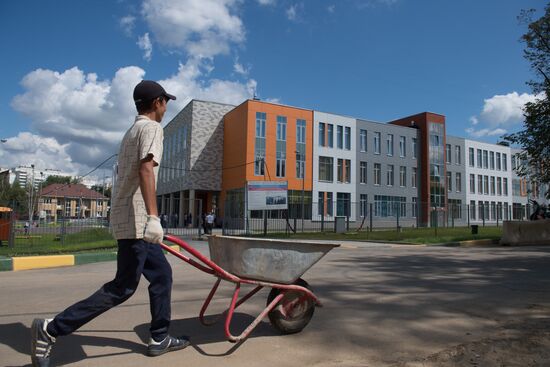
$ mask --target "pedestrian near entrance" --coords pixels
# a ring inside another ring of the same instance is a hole
[[[142,81],[135,87],[133,96],[138,114],[134,123],[126,133],[122,141],[118,157],[118,166],[111,215],[111,223],[114,235],[118,242],[117,271],[113,280],[105,284],[88,298],[76,303],[51,319],[34,319],[31,329],[31,357],[33,366],[49,366],[51,349],[57,337],[70,334],[85,324],[109,309],[125,301],[134,294],[142,274],[149,282],[149,293],[151,317],[150,332],[151,336],[147,349],[147,355],[156,356],[169,351],[181,349],[190,344],[185,337],[175,338],[168,334],[171,316],[171,302],[172,270],[159,245],[163,238],[164,233],[158,216],[156,198],[156,182],[163,149],[163,130],[160,123],[166,111],[167,101],[177,99],[166,92],[162,86],[152,81]]]
[[[214,220],[215,218],[212,212],[206,216],[207,228],[208,234],[212,234],[213,224],[214,226]]]

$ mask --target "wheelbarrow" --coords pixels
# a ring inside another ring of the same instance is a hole
[[[238,342],[244,340],[267,315],[272,325],[283,334],[291,334],[299,332],[308,324],[312,317],[316,306],[321,307],[321,303],[311,290],[307,282],[300,278],[304,273],[332,249],[341,245],[315,242],[304,242],[223,236],[208,236],[210,259],[184,241],[171,235],[165,235],[164,240],[175,244],[198,260],[193,259],[161,242],[163,249],[191,265],[217,278],[200,311],[199,318],[201,323],[206,326],[212,325],[225,315],[225,335],[230,342]],[[231,322],[235,309],[265,287],[271,288],[265,308],[240,335],[233,335],[230,330]],[[222,280],[236,284],[228,309],[214,318],[206,318],[205,313]],[[255,285],[254,289],[239,299],[240,284]]]

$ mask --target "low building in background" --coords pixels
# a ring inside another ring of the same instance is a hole
[[[53,184],[41,189],[39,193],[36,213],[41,220],[56,221],[60,218],[82,219],[87,218],[107,218],[109,211],[109,198],[96,191],[88,189],[85,185],[79,184]]]

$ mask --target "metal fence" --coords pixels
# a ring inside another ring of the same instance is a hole
[[[389,229],[401,230],[407,228],[443,227],[443,228],[468,227],[472,225],[485,226],[501,226],[504,220],[528,220],[533,208],[529,205],[515,205],[511,206],[506,203],[494,203],[474,205],[464,204],[450,204],[446,207],[436,208],[430,207],[424,203],[387,201],[381,201],[372,203],[363,202],[355,203],[314,203],[305,207],[300,204],[290,204],[286,210],[245,211],[244,203],[226,203],[223,225],[223,233],[227,235],[266,235],[272,233],[328,232],[365,231]]]

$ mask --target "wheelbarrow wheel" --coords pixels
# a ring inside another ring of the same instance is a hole
[[[309,322],[314,314],[315,306],[314,302],[309,298],[302,298],[303,293],[298,291],[287,291],[285,295],[277,305],[267,314],[272,325],[283,334],[291,334],[300,332]],[[268,306],[275,297],[281,293],[280,289],[273,288],[270,292],[267,301]],[[312,289],[307,282],[300,278],[293,284]],[[291,305],[291,308],[285,311],[284,307]],[[293,301],[297,303],[290,305]]]

